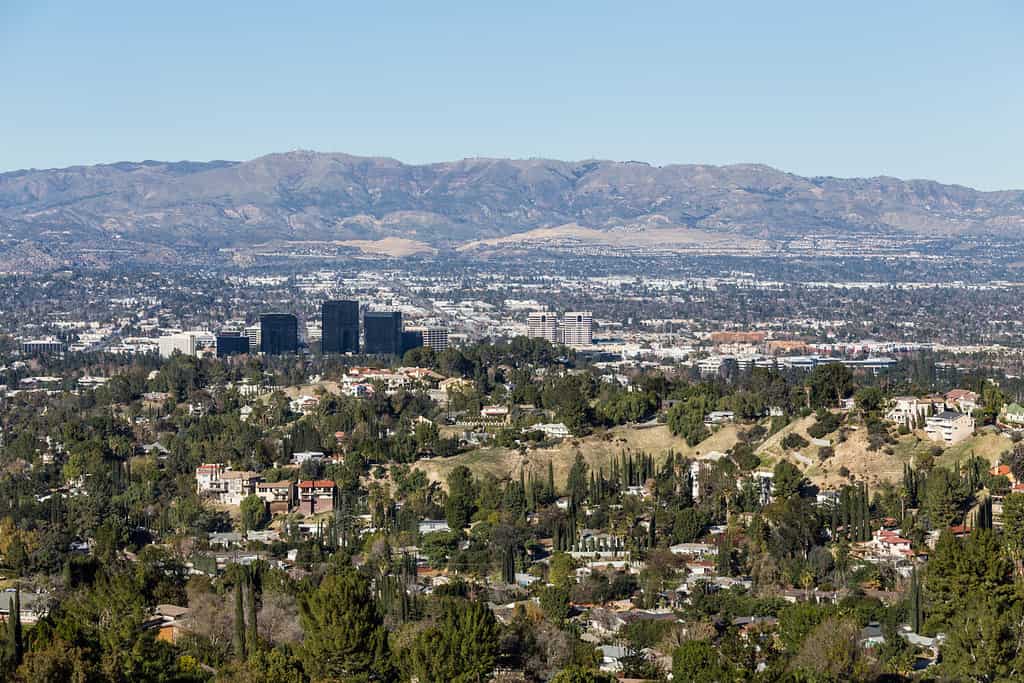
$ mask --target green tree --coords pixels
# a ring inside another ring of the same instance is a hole
[[[960,515],[968,494],[965,484],[958,475],[945,468],[937,467],[932,470],[926,480],[923,507],[932,528],[939,530],[946,528]]]
[[[450,528],[454,530],[461,529],[467,526],[476,509],[477,492],[472,473],[465,465],[454,468],[449,474],[447,478],[448,493],[445,505],[445,515]]]
[[[249,495],[241,501],[240,508],[241,521],[243,533],[252,530],[257,530],[263,527],[269,519],[267,508],[265,501],[255,495]]]
[[[559,672],[551,679],[551,683],[615,683],[617,679],[613,676],[599,671],[572,666]]]
[[[314,679],[341,679],[355,683],[359,682],[391,680],[393,673],[389,653],[387,631],[377,607],[370,594],[368,581],[353,569],[347,568],[338,573],[326,576],[317,589],[300,602],[300,617],[305,637],[300,650],[305,671]]]
[[[430,626],[419,632],[409,649],[408,658],[412,672],[421,681],[450,681],[454,683],[479,683],[486,680],[493,669],[498,655],[499,627],[492,611],[483,603],[454,598],[446,598],[443,602],[439,618]]]
[[[540,606],[546,617],[553,623],[557,625],[561,624],[568,618],[570,611],[570,594],[568,586],[548,586],[542,589],[539,596]]]
[[[234,606],[233,639],[232,644],[236,658],[244,660],[246,653],[245,614],[244,610],[243,589],[242,582],[237,582],[234,591]]]
[[[1003,538],[1009,553],[1014,562],[1018,575],[1024,575],[1024,494],[1014,493],[1004,497],[1002,512],[1003,532]]]
[[[828,617],[811,631],[803,641],[797,654],[792,663],[793,669],[802,672],[812,680],[840,681],[861,680],[855,673],[861,657],[861,649],[858,642],[860,627],[853,618]]]
[[[676,649],[673,655],[673,680],[694,683],[721,683],[732,680],[733,671],[719,649],[707,641],[695,640],[688,640]]]
[[[854,398],[857,406],[862,412],[867,413],[878,411],[882,406],[885,399],[883,392],[877,387],[864,387],[857,391]]]
[[[20,665],[23,655],[23,638],[20,611],[20,589],[16,589],[13,596],[8,596],[9,616],[7,622],[7,633],[5,658],[8,668],[13,669]]]
[[[942,674],[949,680],[985,683],[997,681],[1014,681],[1024,679],[1024,651],[1021,647],[1020,630],[1024,617],[1020,600],[1015,601],[1008,609],[1002,602],[978,595],[976,599],[970,601],[959,610],[947,630],[947,638],[942,647],[943,662],[940,667]]]
[[[815,367],[808,377],[807,384],[811,390],[810,400],[812,408],[818,408],[830,405],[837,405],[841,399],[849,395],[853,385],[853,379],[851,370],[840,363],[829,363]]]
[[[773,495],[776,499],[785,500],[798,497],[807,484],[802,472],[793,464],[782,459],[776,465],[773,471]]]

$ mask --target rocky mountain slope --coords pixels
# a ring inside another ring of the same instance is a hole
[[[55,240],[87,249],[89,245],[176,251],[252,245],[272,240],[376,240],[397,236],[443,247],[569,223],[599,230],[674,227],[768,239],[848,233],[1019,236],[1024,230],[1024,191],[986,192],[924,180],[812,178],[805,178],[760,165],[674,165],[659,167],[637,162],[477,159],[413,166],[392,159],[299,151],[265,156],[246,162],[171,163],[154,161],[0,173],[0,232],[6,245],[45,245]]]

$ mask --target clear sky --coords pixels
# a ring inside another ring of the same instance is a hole
[[[804,175],[870,176],[883,174],[955,182],[986,189],[1024,188],[1024,4],[1018,0],[842,2],[644,2],[560,1],[274,2],[219,0],[159,2],[0,0],[0,170],[143,159],[243,159],[296,148],[391,156],[413,163],[476,156],[587,158],[692,163],[762,162]]]

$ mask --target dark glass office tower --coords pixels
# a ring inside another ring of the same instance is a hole
[[[357,301],[341,300],[329,300],[322,303],[322,330],[321,349],[323,353],[359,353],[359,305]]]
[[[402,352],[403,354],[408,351],[416,348],[420,348],[424,346],[424,339],[422,331],[416,330],[410,331],[402,331]]]
[[[265,314],[260,317],[261,337],[261,351],[266,354],[275,355],[298,352],[298,322],[296,316],[289,314]]]
[[[365,339],[364,351],[368,354],[381,354],[400,355],[402,350],[402,319],[401,312],[367,312],[364,316],[363,323]]]
[[[249,338],[238,333],[226,334],[218,334],[216,338],[216,351],[218,357],[222,357],[240,354],[245,354],[249,353]]]

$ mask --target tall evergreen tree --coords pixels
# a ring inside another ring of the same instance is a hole
[[[246,632],[245,615],[243,600],[243,583],[240,579],[235,587],[235,608],[233,642],[233,647],[235,654],[238,659],[244,659],[246,654],[245,643]]]
[[[247,622],[246,645],[247,652],[250,656],[259,650],[258,621],[258,612],[257,607],[255,582],[256,584],[255,570],[251,569],[251,573],[246,582],[247,592]]]

